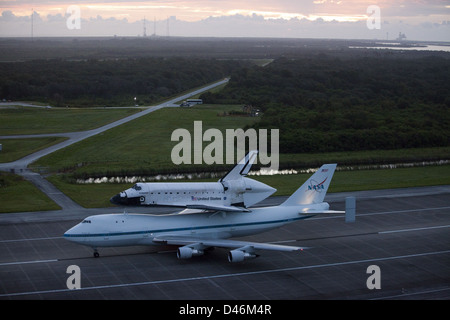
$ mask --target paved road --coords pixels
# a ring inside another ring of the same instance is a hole
[[[5,171],[13,172],[23,176],[26,179],[30,181],[46,194],[61,207],[69,209],[80,208],[80,206],[67,197],[41,176],[28,170],[27,166],[31,163],[42,157],[73,144],[113,128],[133,120],[165,107],[169,106],[173,106],[175,102],[185,99],[216,87],[228,82],[228,78],[222,80],[195,90],[162,103],[156,106],[150,107],[142,111],[116,121],[98,128],[81,132],[77,132],[54,134],[0,136],[0,139],[17,138],[30,138],[35,137],[58,136],[69,138],[63,142],[54,145],[29,155],[13,162],[5,163],[0,163],[0,170]]]

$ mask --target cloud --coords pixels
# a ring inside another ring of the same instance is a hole
[[[33,15],[33,34],[35,37],[70,36],[78,37],[79,36],[113,36],[114,34],[126,36],[137,36],[142,30],[142,25],[139,23],[130,23],[125,19],[117,19],[113,17],[104,18],[99,15],[95,17],[85,18],[80,18],[80,29],[71,29],[67,26],[67,22],[70,17],[70,14],[49,14],[43,17],[36,11]],[[10,11],[3,11],[0,17],[0,36],[5,37],[26,37],[31,36],[31,16],[16,16]]]
[[[369,1],[355,0],[343,1],[335,0],[297,1],[283,0],[275,1],[263,0],[259,1],[249,0],[240,6],[234,0],[228,1],[219,0],[211,1],[180,1],[173,0],[164,2],[166,6],[177,4],[193,10],[204,3],[209,3],[210,7],[202,6],[202,10],[213,12],[219,4],[230,3],[235,9],[222,8],[219,15],[210,15],[198,20],[185,19],[184,16],[164,15],[153,23],[152,15],[143,10],[137,19],[133,19],[130,12],[123,12],[119,15],[113,15],[110,11],[98,12],[94,16],[83,9],[81,14],[80,29],[68,29],[67,22],[66,6],[57,10],[35,11],[33,16],[34,36],[135,36],[143,34],[144,14],[147,14],[147,35],[153,34],[156,25],[156,34],[166,36],[169,32],[171,36],[258,37],[327,38],[380,39],[394,39],[399,32],[406,33],[408,39],[417,40],[450,41],[450,24],[446,22],[449,15],[443,17],[438,14],[443,7],[444,1],[426,1],[426,10],[419,10],[420,6],[418,1],[378,1],[381,8],[381,29],[369,30],[366,24],[366,11]],[[30,10],[26,16],[17,15],[13,10],[3,10],[0,17],[0,36],[6,37],[17,36],[25,37],[30,36],[31,30]],[[356,8],[362,8],[362,12],[357,14],[353,11],[337,9],[329,11],[331,7],[340,8],[344,2],[347,6],[352,3]],[[126,2],[131,10],[139,11],[134,6],[143,2]],[[163,1],[147,1],[146,6],[159,6]],[[123,6],[125,2],[108,0],[107,5],[114,3],[119,6]],[[45,0],[41,3],[60,3],[60,2]],[[96,1],[97,5],[104,5],[105,1]],[[448,13],[450,7],[446,6],[443,12]],[[85,1],[73,1],[81,4]],[[253,5],[255,9],[248,9]],[[329,15],[324,15],[321,10]]]

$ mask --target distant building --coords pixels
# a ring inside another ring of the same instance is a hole
[[[254,117],[255,116],[259,116],[260,112],[260,110],[258,108],[254,107],[251,105],[244,105],[242,108],[243,112],[250,116]]]
[[[182,101],[184,102],[179,106],[182,107],[189,107],[199,104],[203,104],[203,100],[201,99],[187,99],[186,101]]]
[[[400,41],[406,40],[406,35],[404,33],[400,32],[398,38],[395,40]]]

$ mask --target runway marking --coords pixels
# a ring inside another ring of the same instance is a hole
[[[173,283],[188,281],[193,281],[217,279],[261,274],[281,272],[285,272],[302,270],[349,265],[364,263],[368,263],[393,260],[419,257],[444,254],[449,254],[450,250],[443,251],[438,251],[398,256],[368,259],[333,263],[307,266],[293,267],[287,268],[266,270],[229,274],[224,274],[198,277],[174,279],[150,281],[144,282],[130,283],[96,286],[70,290],[71,289],[61,289],[24,292],[0,294],[0,297],[8,297],[30,295],[55,293],[72,292],[90,290],[98,290],[115,288],[139,286],[153,285]]]
[[[378,215],[388,214],[399,213],[404,213],[417,212],[424,211],[443,210],[450,209],[450,205],[445,207],[424,208],[418,209],[410,209],[406,210],[388,211],[381,212],[365,213],[356,213],[356,217],[360,216],[361,217],[365,216]],[[309,220],[332,219],[345,217],[346,216],[341,214],[339,215],[334,216],[316,217],[310,218],[307,220]]]
[[[381,234],[385,234],[403,232],[419,231],[426,230],[445,228],[449,228],[450,226],[450,225],[443,225],[441,226],[436,226],[416,228],[406,229],[394,230],[374,232],[360,233],[347,234],[341,235],[335,235],[324,237],[309,238],[301,239],[296,239],[284,240],[269,242],[268,243],[276,244],[285,243],[298,242],[316,240],[332,239],[359,236],[363,236]]]
[[[406,292],[401,294],[388,296],[379,297],[371,299],[372,300],[380,300],[397,298],[402,297],[412,296],[416,295],[429,294],[446,291],[450,290],[449,286],[445,288],[427,290],[415,292],[411,292],[411,293]]]
[[[17,239],[4,240],[0,240],[0,243],[5,243],[18,242],[31,241],[46,240],[63,239],[63,237],[61,236],[59,237],[49,237],[35,238]]]
[[[59,260],[55,259],[51,259],[49,260],[44,260],[26,261],[13,262],[5,263],[0,263],[0,266],[16,265],[25,264],[41,263],[56,262]]]
[[[443,226],[439,226],[425,227],[420,228],[402,229],[399,230],[383,231],[377,233],[379,234],[398,233],[401,232],[419,231],[426,230],[443,228],[447,228],[450,227],[450,225],[441,225]]]

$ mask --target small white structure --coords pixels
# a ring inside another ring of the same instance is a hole
[[[179,106],[184,107],[189,107],[199,104],[203,104],[203,103],[202,99],[187,99],[186,101],[182,101],[184,102]]]

